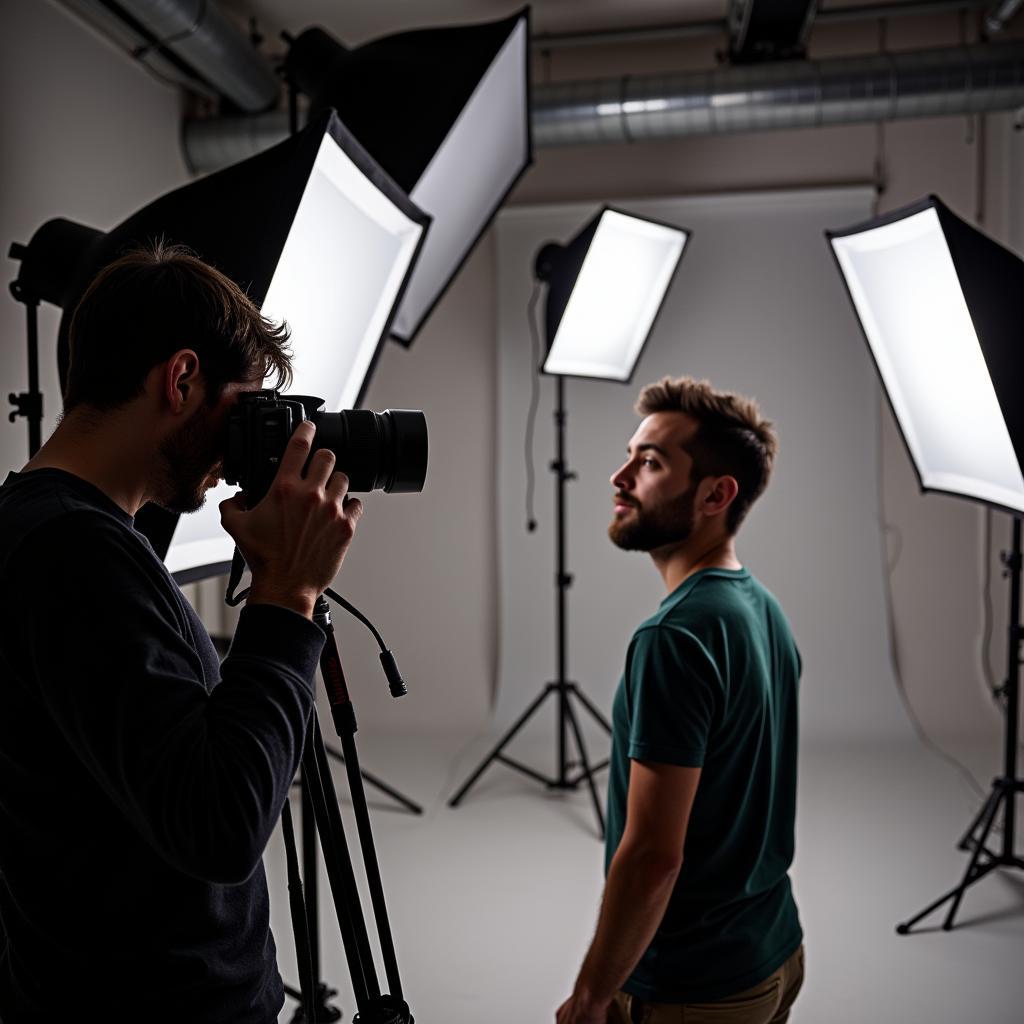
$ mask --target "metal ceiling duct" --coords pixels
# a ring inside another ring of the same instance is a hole
[[[194,71],[207,83],[243,111],[252,112],[265,111],[276,104],[281,85],[268,61],[255,50],[243,33],[223,14],[214,0],[59,0],[68,8],[122,45],[126,39],[138,42],[131,49],[137,59],[148,60],[151,52],[164,52]]]
[[[1024,42],[995,45],[971,46],[813,61],[799,61],[723,68],[707,72],[562,83],[534,90],[533,127],[535,145],[548,146],[785,129],[1006,110],[1024,105]]]
[[[1009,110],[1024,106],[1024,43],[1017,42],[813,61],[795,61],[656,76],[635,76],[537,86],[533,91],[533,138],[536,146],[629,142],[660,138],[770,130]],[[253,117],[187,122],[182,138],[187,160],[195,171],[208,171],[250,156],[286,136],[287,120],[283,113]]]

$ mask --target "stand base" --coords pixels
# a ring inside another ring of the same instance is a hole
[[[502,738],[449,801],[447,806],[456,807],[474,784],[492,762],[498,761],[544,785],[549,789],[574,790],[585,780],[588,785],[598,823],[600,836],[604,837],[605,823],[593,776],[609,765],[606,759],[594,765],[590,764],[578,719],[572,704],[574,698],[611,735],[611,725],[574,682],[550,682]],[[566,759],[564,745],[560,746],[559,776],[551,778],[503,754],[503,750],[545,700],[551,694],[558,694],[560,713],[559,730],[563,737],[566,724],[570,727],[580,757],[578,774],[569,775],[570,762]]]
[[[326,1024],[340,1020],[343,1015],[342,1011],[328,1004],[328,1001],[336,995],[337,991],[321,981],[317,987],[314,1005],[314,1024]],[[286,985],[285,990],[288,995],[298,1000],[300,1004],[291,1018],[291,1024],[307,1024],[305,1012],[302,1003],[302,994]]]
[[[950,908],[942,926],[943,931],[951,931],[955,925],[955,918],[966,890],[995,869],[1004,867],[1024,870],[1024,859],[1015,855],[1012,844],[1013,840],[1014,804],[1017,794],[1024,792],[1024,780],[1003,777],[994,780],[990,794],[963,837],[957,845],[962,851],[973,851],[965,873],[959,885],[952,889],[909,920],[896,926],[896,932],[901,935],[909,934],[915,924],[946,903],[952,901]],[[988,849],[987,841],[1001,807],[1004,807],[1004,848],[1001,854]]]

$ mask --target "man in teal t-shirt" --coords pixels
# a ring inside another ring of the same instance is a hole
[[[776,435],[749,398],[714,391],[707,382],[666,378],[643,389],[636,409],[644,418],[629,444],[627,462],[610,478],[615,491],[610,537],[620,548],[649,552],[669,594],[633,635],[614,703],[606,849],[606,885],[597,930],[570,998],[557,1012],[557,1024],[652,1024],[714,1021],[729,1024],[783,1024],[803,981],[803,935],[788,875],[794,852],[799,655],[784,614],[773,596],[738,562],[734,537],[748,510],[767,485],[777,446]]]

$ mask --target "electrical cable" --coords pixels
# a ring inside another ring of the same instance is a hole
[[[878,519],[882,541],[882,553],[885,572],[885,613],[888,632],[890,660],[896,688],[915,733],[924,747],[956,768],[977,795],[984,800],[989,795],[970,770],[953,755],[942,749],[931,739],[917,715],[909,698],[902,671],[894,609],[893,588],[893,578],[895,569],[903,550],[902,535],[898,529],[886,522],[884,507],[883,438],[883,407],[880,403],[877,418],[877,475]],[[899,541],[895,558],[890,556],[888,550],[888,536],[893,533]]]
[[[541,282],[536,280],[527,308],[527,317],[530,329],[532,358],[531,373],[531,396],[527,419],[525,442],[525,456],[527,481],[526,494],[527,532],[536,531],[537,523],[534,513],[535,474],[533,460],[533,447],[535,424],[539,401],[539,381],[538,377],[541,359],[541,347],[535,312],[541,289]]]
[[[407,694],[407,687],[393,653],[387,646],[381,634],[370,620],[357,608],[330,588],[326,588],[325,594],[364,625],[372,634],[380,649],[379,658],[384,673],[388,681],[391,694],[396,698]],[[251,588],[236,593],[236,589],[246,568],[245,560],[236,546],[233,554],[230,574],[224,601],[230,607],[235,607],[245,600]]]

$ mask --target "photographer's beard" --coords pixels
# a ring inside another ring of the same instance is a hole
[[[222,468],[223,432],[215,426],[213,411],[203,407],[161,443],[159,450],[165,474],[165,497],[156,502],[170,512],[185,514],[197,511],[204,505],[207,491],[218,482]]]
[[[615,498],[629,505],[631,510],[615,518],[608,527],[608,535],[612,542],[623,550],[648,552],[669,545],[682,543],[691,536],[694,524],[693,505],[698,483],[694,483],[679,496],[653,509],[646,509],[628,495],[619,492]]]

